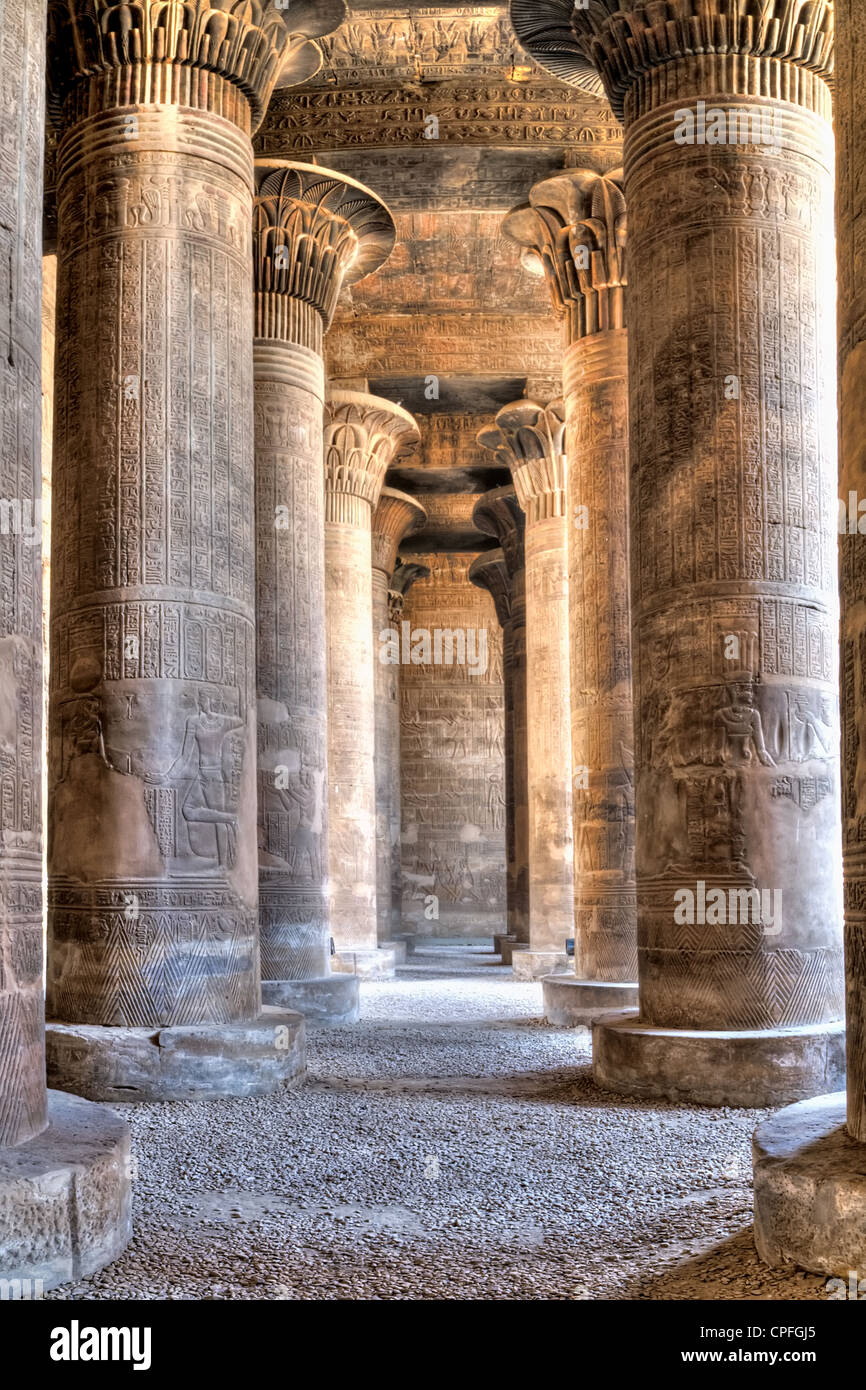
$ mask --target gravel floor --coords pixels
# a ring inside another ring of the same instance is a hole
[[[625,1102],[596,1090],[591,1082],[588,1034],[548,1027],[541,1019],[541,985],[519,983],[482,948],[435,944],[399,971],[397,981],[362,984],[363,1021],[353,1028],[310,1031],[308,1084],[297,1092],[264,1099],[119,1107],[131,1123],[136,1164],[134,1240],[123,1257],[99,1276],[48,1296],[57,1299],[632,1299],[824,1299],[824,1278],[766,1270],[752,1246],[749,1139],[761,1111],[699,1110],[669,1103]]]

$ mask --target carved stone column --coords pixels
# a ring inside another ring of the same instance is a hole
[[[566,419],[572,758],[575,859],[575,946],[573,971],[544,980],[545,1015],[559,1025],[590,1025],[600,1013],[638,1004],[634,851],[633,736],[628,525],[628,394],[624,251],[626,213],[619,170],[604,177],[589,169],[571,169],[533,187],[529,206],[515,210],[503,223],[503,232],[525,247],[524,263],[545,273],[564,336],[564,398]]]
[[[749,10],[716,0],[599,1],[585,12],[562,0],[540,7],[512,0],[513,20],[529,49],[570,81],[601,84],[625,126],[624,189],[628,208],[631,557],[636,728],[636,832],[640,1013],[595,1026],[594,1069],[598,1083],[618,1092],[760,1107],[814,1095],[841,1078],[843,1044],[835,559],[836,505],[828,340],[832,311],[832,137],[827,79],[832,67],[832,5],[793,0]]]
[[[525,515],[528,835],[529,885],[529,944],[512,952],[512,966],[517,979],[539,978],[567,964],[566,942],[573,937],[573,860],[569,682],[566,474],[563,403],[560,399],[545,407],[525,399],[503,408],[496,417],[496,427],[479,432],[478,443],[494,451],[512,473],[516,494]]]
[[[391,582],[397,562],[398,547],[404,539],[421,528],[428,516],[423,506],[409,495],[384,486],[372,518],[372,625],[374,660],[377,905],[377,937],[379,947],[394,950],[397,963],[406,958],[406,942],[394,940],[392,924],[393,909],[392,896],[393,863],[395,852],[399,853],[400,815],[400,756],[399,677],[401,651],[399,622],[394,626],[391,617]]]
[[[484,493],[473,509],[473,521],[479,530],[500,540],[500,550],[491,553],[502,556],[507,584],[503,628],[503,666],[505,690],[507,915],[507,934],[494,940],[495,949],[502,955],[503,963],[511,965],[514,946],[529,946],[529,856],[528,833],[526,689],[526,601],[525,578],[525,517],[513,486],[505,486]],[[479,570],[486,556],[479,557]]]
[[[863,774],[866,751],[866,429],[866,282],[860,249],[860,231],[866,211],[866,112],[862,100],[866,75],[866,16],[858,0],[835,0],[837,39],[834,85],[835,122],[837,138],[837,238],[839,271],[840,569],[842,603],[842,785],[847,991],[847,1127],[844,1091],[793,1104],[758,1127],[754,1137],[755,1233],[759,1254],[771,1265],[796,1265],[841,1277],[850,1296],[849,1271],[856,1270],[861,1281],[866,1269],[866,785]]]
[[[43,1290],[96,1272],[120,1254],[130,1237],[129,1132],[119,1117],[78,1097],[46,1091],[42,983],[42,626],[41,481],[42,235],[45,9],[37,0],[23,0],[0,10],[0,120],[3,132],[3,177],[0,183],[0,282],[4,312],[0,318],[0,421],[3,443],[0,467],[0,782],[3,794],[0,821],[0,1279],[23,1282],[3,1289],[3,1298],[39,1298]]]
[[[327,705],[325,619],[323,411],[324,394],[323,333],[330,324],[342,283],[353,283],[377,268],[393,249],[394,223],[385,206],[368,190],[351,179],[319,167],[263,158],[257,161],[254,214],[255,314],[254,374],[255,382],[259,871],[263,1001],[334,1023],[355,1021],[359,1015],[358,979],[353,975],[331,972],[328,888]]]
[[[390,839],[392,848],[391,863],[391,921],[390,938],[392,942],[403,941],[409,954],[414,950],[415,934],[403,930],[402,810],[401,715],[402,691],[402,663],[395,668],[396,680],[393,713],[394,725],[393,736],[396,740],[396,756],[391,766],[390,809],[391,816]],[[406,595],[417,580],[430,577],[428,566],[399,558],[391,580],[388,596],[390,627],[401,633]]]
[[[502,549],[495,549],[478,555],[469,568],[468,575],[470,582],[489,593],[493,600],[497,618],[502,629],[504,737],[504,781],[506,848],[506,932],[494,936],[494,950],[501,953],[506,943],[512,945],[516,943],[515,923],[516,909],[516,870],[514,852],[514,739],[513,735],[514,713],[514,678],[513,626],[511,616],[510,583]]]
[[[297,1014],[262,1016],[257,911],[252,310],[252,134],[277,81],[291,81],[293,64],[306,76],[316,55],[269,2],[230,14],[198,0],[184,6],[52,0],[49,17],[49,90],[57,126],[58,275],[50,719],[48,1012],[49,1071],[61,1086],[100,1099],[207,1097],[265,1092],[303,1075],[303,1019]],[[335,25],[345,12],[341,2],[317,7],[315,32],[328,14]]]
[[[420,438],[412,416],[392,402],[363,392],[335,390],[328,392],[325,413],[325,535],[328,666],[328,750],[330,821],[330,864],[332,931],[337,949],[333,968],[378,978],[394,975],[395,951],[377,946],[377,887],[375,745],[375,684],[371,547],[372,512],[377,503],[389,465]]]

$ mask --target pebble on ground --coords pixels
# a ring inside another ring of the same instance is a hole
[[[118,1106],[133,1130],[135,1237],[122,1258],[98,1275],[45,1296],[64,1299],[281,1300],[359,1299],[560,1300],[827,1299],[826,1278],[762,1265],[753,1246],[750,1136],[764,1113],[625,1099],[598,1091],[591,1080],[589,1033],[552,1027],[543,1022],[541,984],[516,982],[487,945],[434,942],[409,959],[394,981],[362,983],[362,1022],[346,1029],[308,1029],[308,1080],[301,1089],[260,1099]]]

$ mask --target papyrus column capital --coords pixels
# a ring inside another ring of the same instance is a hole
[[[476,587],[486,590],[492,597],[500,625],[504,628],[511,618],[511,584],[504,554],[501,549],[494,549],[478,555],[469,568],[468,578]]]
[[[808,104],[813,82],[826,82],[833,72],[833,0],[778,0],[757,5],[751,0],[593,0],[586,8],[575,8],[573,0],[511,0],[511,21],[520,42],[533,59],[557,77],[592,94],[606,93],[617,116],[623,119],[638,88],[644,88],[640,105],[655,105],[663,94],[670,100],[692,72],[702,73],[705,91],[753,91],[766,97],[778,96]]]
[[[384,203],[368,188],[346,175],[317,166],[282,159],[262,158],[256,159],[253,227],[254,283],[256,294],[256,337],[300,342],[319,350],[322,332],[330,326],[342,286],[356,282],[378,269],[392,252],[396,236],[393,218]]]
[[[405,538],[421,529],[427,518],[427,511],[415,498],[401,491],[387,487],[383,487],[372,518],[372,567],[381,571],[389,581],[395,569],[399,546]]]
[[[485,534],[496,538],[502,551],[511,580],[525,567],[525,534],[526,516],[518,500],[516,490],[512,484],[487,491],[480,497],[473,508],[472,519],[476,527]]]
[[[626,209],[621,169],[603,175],[592,169],[574,168],[539,182],[531,189],[528,204],[514,209],[502,222],[503,233],[524,248],[523,265],[546,278],[556,316],[566,323],[569,343],[593,334],[625,327],[625,265]]]
[[[527,400],[518,401],[504,407],[497,414],[495,427],[482,430],[477,435],[478,443],[496,454],[501,463],[510,469],[518,500],[530,523],[549,517],[564,516],[566,477],[565,436],[565,419],[563,403],[559,398],[546,406]]]
[[[245,95],[249,110],[248,125],[253,132],[260,124],[275,86],[293,86],[315,75],[323,59],[314,39],[334,32],[347,16],[345,0],[304,0],[280,10],[274,0],[184,0],[48,0],[48,78],[50,109],[59,125],[112,108],[152,104],[201,106],[214,111],[223,103],[220,78]]]
[[[334,390],[327,395],[324,420],[326,520],[336,522],[356,519],[359,505],[373,509],[377,504],[387,471],[393,462],[420,442],[420,434],[412,416],[401,407],[383,398],[361,392]]]

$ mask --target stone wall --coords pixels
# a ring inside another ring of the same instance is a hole
[[[434,661],[401,664],[401,703],[403,930],[434,936],[488,935],[505,930],[504,696],[502,674],[502,635],[490,595],[472,586],[467,577],[474,554],[424,554],[412,557],[430,568],[430,578],[418,580],[408,595],[403,616],[415,636],[409,641],[407,628],[402,629],[407,653]],[[448,664],[448,631],[464,634],[466,660],[461,664],[460,636],[453,639],[453,662]],[[431,651],[424,651],[422,632],[429,635]]]

